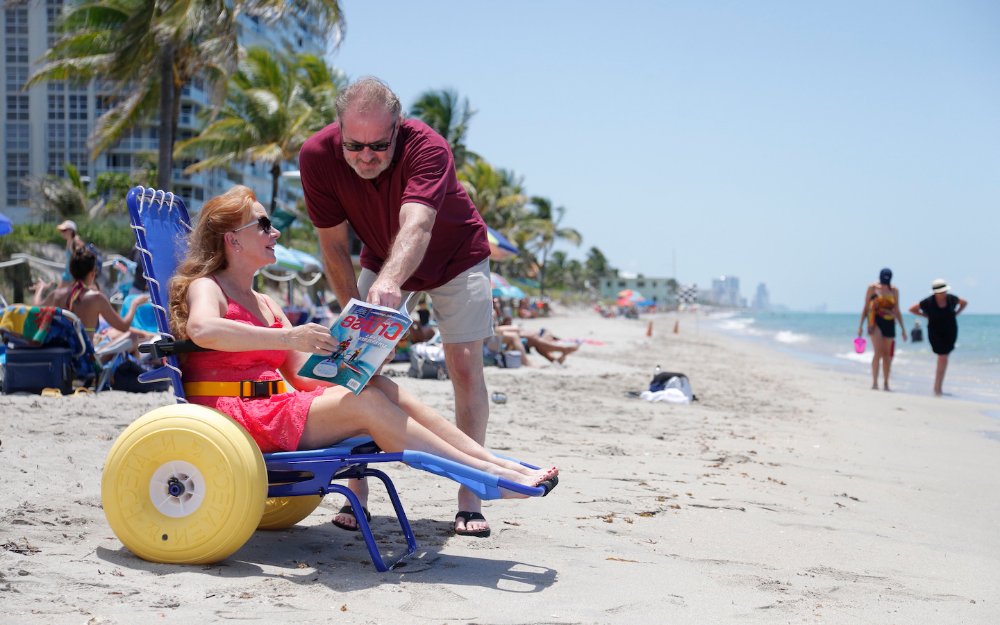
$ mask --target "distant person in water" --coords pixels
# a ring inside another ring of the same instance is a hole
[[[932,294],[909,308],[911,313],[928,319],[928,339],[934,353],[938,355],[934,386],[934,395],[942,396],[943,379],[947,368],[949,354],[953,351],[958,334],[957,317],[967,306],[967,301],[949,292],[950,288],[944,279],[937,279],[932,282]]]
[[[910,334],[911,343],[923,342],[923,330],[919,320],[915,320],[912,328]]]
[[[867,289],[857,335],[861,336],[863,327],[867,319],[867,330],[873,346],[872,373],[873,383],[871,388],[878,389],[878,374],[881,367],[883,377],[883,390],[889,391],[889,379],[894,349],[896,321],[900,324],[902,340],[906,341],[906,330],[899,307],[899,290],[891,284],[893,274],[889,268],[883,268],[880,273],[878,282],[870,285]]]

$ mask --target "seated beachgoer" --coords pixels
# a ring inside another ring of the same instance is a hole
[[[40,305],[57,306],[71,311],[79,317],[86,332],[97,350],[104,342],[112,342],[127,336],[132,340],[134,350],[141,342],[155,339],[153,334],[131,327],[132,320],[139,306],[149,300],[148,295],[142,295],[133,299],[129,308],[123,317],[117,312],[106,295],[92,286],[97,272],[96,256],[88,248],[77,248],[70,257],[69,270],[72,280],[69,284],[58,287],[46,296]],[[109,328],[99,334],[97,330],[103,317]]]
[[[430,325],[431,319],[431,315],[426,303],[422,302],[416,310],[418,317],[412,324],[408,332],[408,336],[410,343],[416,343],[425,342],[434,337],[435,329]]]
[[[518,326],[510,325],[497,325],[494,329],[496,339],[494,341],[502,351],[515,351],[520,353],[520,361],[523,366],[530,367],[534,366],[527,354],[524,343],[521,338],[520,329]]]
[[[215,351],[192,352],[181,357],[187,400],[226,412],[249,432],[263,452],[321,448],[349,437],[367,433],[384,451],[417,450],[435,454],[520,484],[551,489],[557,481],[555,467],[536,471],[490,453],[450,422],[384,376],[374,376],[361,394],[296,374],[310,354],[330,354],[338,347],[326,327],[314,323],[292,326],[273,299],[252,289],[255,271],[276,261],[274,247],[279,236],[251,189],[239,185],[205,203],[189,239],[188,254],[170,283],[170,320],[177,337]],[[230,383],[244,381],[268,382],[264,397],[241,398],[238,391],[216,396],[220,389],[196,383]],[[504,498],[517,498],[523,495],[505,490]]]
[[[518,301],[517,314],[518,318],[534,318],[535,316],[534,312],[530,306],[528,299],[523,298]]]

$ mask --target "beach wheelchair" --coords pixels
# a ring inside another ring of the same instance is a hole
[[[502,488],[531,496],[544,496],[545,488],[523,486],[432,454],[406,450],[395,453],[383,453],[369,437],[356,437],[324,449],[262,454],[253,439],[236,421],[216,410],[186,402],[177,355],[182,348],[170,333],[167,311],[168,299],[167,282],[186,251],[190,221],[184,201],[171,193],[137,186],[127,194],[128,210],[148,282],[157,325],[163,339],[143,348],[164,364],[139,376],[141,381],[170,380],[177,403],[151,410],[122,431],[107,456],[101,483],[102,504],[109,525],[125,547],[143,559],[160,563],[197,564],[221,561],[236,552],[256,530],[282,530],[304,519],[319,505],[323,496],[334,491],[345,496],[355,511],[363,509],[359,500],[346,485],[338,482],[352,478],[376,477],[385,488],[407,547],[390,561],[383,557],[365,514],[356,514],[358,525],[376,569],[386,571],[417,550],[417,544],[394,484],[388,475],[370,465],[397,462],[462,483],[483,499],[499,499]]]

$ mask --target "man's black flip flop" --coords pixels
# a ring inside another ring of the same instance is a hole
[[[472,531],[465,529],[458,529],[457,527],[453,530],[456,535],[482,538],[489,537],[491,533],[490,528],[476,531]],[[462,519],[467,525],[469,521],[475,520],[480,521],[486,521],[485,517],[479,512],[460,511],[456,514],[455,521]]]
[[[336,517],[331,521],[335,526],[348,531],[358,531],[358,525],[349,525],[337,521]],[[349,514],[355,517],[355,521],[358,521],[353,508],[349,503],[338,510],[338,515],[343,514]],[[371,516],[367,508],[362,507],[363,512],[367,521],[371,522]]]

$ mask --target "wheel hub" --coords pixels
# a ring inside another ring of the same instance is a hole
[[[183,461],[170,461],[160,466],[151,477],[149,487],[150,501],[158,511],[169,517],[178,518],[191,514],[199,508],[206,494],[206,482],[200,471],[193,464]]]

